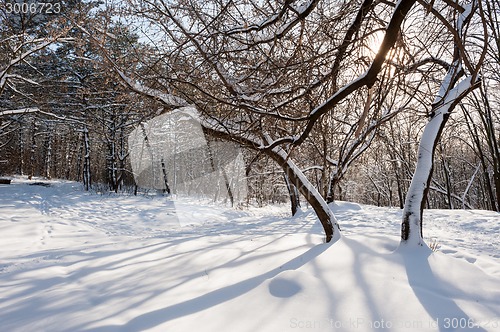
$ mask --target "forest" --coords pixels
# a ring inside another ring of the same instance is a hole
[[[500,2],[496,0],[402,0],[395,2],[388,0],[282,0],[278,1],[250,0],[131,0],[121,1],[67,0],[42,2],[1,0],[0,11],[0,176],[20,175],[81,181],[87,191],[137,192],[128,144],[130,133],[156,117],[181,109],[195,110],[208,143],[231,142],[241,149],[247,190],[245,198],[232,204],[263,206],[272,203],[290,204],[294,214],[300,204],[312,206],[323,226],[328,241],[337,234],[338,225],[327,204],[336,201],[348,201],[403,209],[402,239],[420,241],[423,208],[500,210]]]

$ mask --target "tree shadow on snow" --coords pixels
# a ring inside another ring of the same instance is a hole
[[[406,248],[402,250],[402,254],[408,278],[409,284],[418,300],[434,322],[434,326],[440,331],[458,330],[456,325],[465,322],[471,322],[474,320],[466,314],[449,295],[452,294],[459,294],[463,291],[457,289],[449,282],[435,275],[429,262],[429,259],[434,252],[428,248],[424,247],[411,252]],[[473,328],[476,331],[487,331],[483,328],[479,326]]]
[[[245,264],[250,261],[278,257],[285,251],[310,248],[311,243],[290,246],[281,251],[265,249],[270,245],[304,228],[310,227],[310,223],[303,223],[284,231],[280,226],[284,220],[277,218],[256,218],[244,230],[227,226],[221,230],[218,224],[173,232],[172,237],[154,233],[145,244],[140,237],[127,239],[113,237],[95,242],[82,242],[78,239],[66,238],[66,242],[74,241],[75,247],[40,250],[16,256],[16,263],[0,266],[2,285],[0,291],[5,291],[5,310],[0,311],[0,320],[8,330],[21,326],[30,327],[43,325],[48,330],[71,331],[94,330],[89,327],[122,314],[148,303],[152,300],[200,277],[204,271],[190,261],[195,257],[202,259],[219,251],[234,250],[234,255],[207,267],[211,271],[229,269]],[[112,325],[95,328],[96,331],[109,330],[113,331],[140,330],[156,326],[170,320],[204,310],[242,295],[258,286],[264,281],[285,270],[297,268],[325,250],[329,246],[317,246],[294,258],[282,265],[259,275],[202,295],[196,298],[137,316],[124,325]],[[116,240],[126,240],[122,245],[116,245]],[[242,246],[234,246],[241,241],[248,241]],[[169,268],[173,266],[178,267],[174,274]],[[198,244],[200,237],[210,238]],[[62,321],[66,321],[65,326],[58,325]],[[223,232],[228,238],[219,237]],[[252,240],[258,240],[250,246]],[[269,233],[270,228],[276,230]]]
[[[322,244],[313,247],[282,265],[267,272],[210,292],[192,299],[139,315],[123,325],[115,325],[101,326],[84,330],[87,331],[136,331],[153,328],[168,321],[205,310],[243,295],[254,289],[266,280],[274,277],[284,271],[291,270],[295,270],[307,263],[314,258],[318,256],[331,246],[328,244]]]

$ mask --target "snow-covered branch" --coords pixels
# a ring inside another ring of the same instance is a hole
[[[434,153],[441,136],[443,130],[452,111],[465,96],[479,85],[474,70],[469,77],[461,78],[466,74],[462,68],[462,63],[466,62],[467,56],[461,44],[455,44],[454,60],[443,80],[432,105],[431,117],[425,127],[419,144],[417,164],[406,198],[404,206],[401,233],[402,244],[423,245],[423,234],[422,227],[423,209],[431,184],[434,162]],[[465,8],[464,12],[458,14],[456,33],[461,41],[465,37],[462,33],[464,27],[472,18],[472,9],[475,5],[475,0]]]
[[[30,113],[39,112],[40,110],[40,109],[36,107],[32,107],[30,108],[25,108],[13,110],[10,110],[0,111],[0,117],[10,115],[14,115]]]
[[[387,55],[394,45],[396,41],[399,29],[404,19],[417,0],[400,0],[394,10],[393,14],[385,30],[385,34],[378,52],[367,71],[359,76],[355,79],[341,88],[323,103],[310,112],[307,125],[298,139],[289,143],[299,144],[303,143],[309,135],[315,124],[320,118],[324,114],[333,109],[337,104],[355,91],[364,86],[371,87],[375,82],[385,60]]]
[[[308,15],[315,7],[320,0],[310,0],[305,2],[298,6],[293,6],[293,2],[296,0],[286,0],[283,4],[279,11],[275,14],[268,17],[264,20],[258,23],[246,24],[242,26],[232,28],[225,33],[228,35],[239,34],[243,33],[258,32],[276,24],[279,20],[283,18],[288,11],[293,11],[297,15],[295,19],[285,25],[278,28],[279,30],[283,30],[287,27],[291,27],[295,25],[302,19]]]
[[[143,85],[132,79],[128,76],[115,65],[114,64],[114,69],[118,74],[124,83],[133,91],[140,94],[151,97],[162,102],[167,106],[172,107],[182,107],[187,106],[190,104],[184,99],[171,94],[165,93],[159,90]]]
[[[30,41],[29,44],[34,46],[11,59],[3,68],[0,68],[0,96],[1,96],[9,79],[9,78],[13,78],[22,79],[30,83],[36,84],[36,82],[18,75],[9,74],[12,68],[14,67],[35,53],[44,49],[50,45],[58,41],[67,41],[64,37],[67,33],[70,30],[66,28],[61,31],[53,36],[47,38],[41,39],[35,39]]]

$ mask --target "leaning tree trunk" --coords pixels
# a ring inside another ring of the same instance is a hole
[[[470,77],[464,79],[458,83],[456,83],[462,68],[457,60],[451,67],[441,85],[440,91],[433,106],[430,120],[425,127],[419,145],[416,169],[412,178],[409,190],[407,194],[403,211],[403,216],[401,232],[401,243],[415,245],[423,245],[422,219],[424,206],[427,199],[430,183],[432,176],[434,160],[434,152],[441,136],[442,131],[453,109],[466,94],[471,91],[475,84]]]
[[[455,45],[454,60],[442,82],[438,93],[432,106],[432,110],[429,121],[425,127],[419,145],[416,168],[405,201],[401,231],[401,244],[410,245],[423,245],[423,209],[428,197],[428,193],[434,165],[434,153],[444,127],[451,113],[457,104],[470,92],[479,85],[477,76],[482,60],[480,59],[470,76],[460,80],[464,73],[462,66],[462,60],[467,59],[463,49]],[[474,0],[457,16],[456,27],[457,37],[463,40],[464,27],[468,24],[477,8],[477,4]],[[469,63],[468,69],[472,69]]]
[[[334,241],[340,238],[340,229],[333,213],[326,202],[318,191],[294,163],[289,159],[284,150],[280,148],[275,148],[269,152],[270,157],[276,161],[283,169],[290,181],[305,198],[314,210],[325,231],[326,238],[326,242],[330,242],[333,238]]]
[[[318,218],[324,229],[326,242],[335,241],[341,237],[340,232],[340,228],[334,215],[328,205],[319,192],[312,184],[303,173],[289,158],[286,152],[280,147],[276,147],[272,149],[260,150],[279,164],[290,181],[304,197],[314,210]],[[255,140],[229,133],[223,129],[219,130],[213,125],[201,122],[201,124],[205,132],[210,135],[227,140],[238,142],[240,144],[255,150],[259,150],[260,143]]]

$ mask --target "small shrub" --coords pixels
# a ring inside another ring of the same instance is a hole
[[[435,252],[439,249],[440,245],[436,238],[431,238],[431,240],[429,244],[429,248],[433,251]]]

